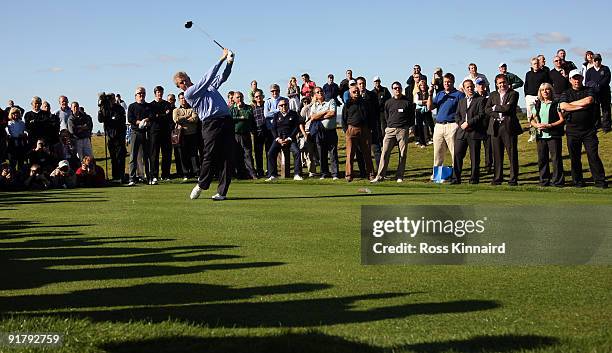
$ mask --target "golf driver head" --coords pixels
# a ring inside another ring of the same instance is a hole
[[[186,23],[185,21],[184,27],[188,29],[191,28],[192,28],[193,24],[193,22],[191,21],[187,21]]]

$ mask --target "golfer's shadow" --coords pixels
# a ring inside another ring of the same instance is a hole
[[[251,200],[266,200],[289,199],[316,199],[339,198],[364,198],[375,197],[394,196],[409,195],[413,196],[424,195],[431,197],[433,193],[419,192],[398,192],[376,193],[365,193],[337,195],[313,195],[303,196],[305,195],[297,196],[286,195],[284,196],[271,196],[249,197],[230,197],[226,199],[226,201]],[[472,194],[474,191],[462,191],[456,192],[451,192],[454,194]]]
[[[199,352],[230,352],[239,353],[244,352],[307,353],[325,353],[329,352],[344,353],[360,352],[365,353],[388,353],[401,351],[421,353],[440,353],[450,351],[460,353],[473,353],[529,351],[559,345],[559,340],[553,337],[534,335],[520,335],[516,334],[500,335],[475,336],[465,339],[439,341],[387,347],[380,347],[368,343],[349,340],[342,337],[332,336],[316,331],[304,333],[288,333],[261,337],[249,336],[207,337],[186,336],[180,337],[166,337],[119,342],[104,343],[100,348],[109,353],[130,352],[135,353],[168,352],[184,353]]]

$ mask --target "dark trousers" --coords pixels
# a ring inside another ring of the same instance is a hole
[[[597,97],[598,102],[600,103],[601,109],[601,126],[604,131],[608,131],[612,128],[611,111],[611,98],[610,91],[606,90],[605,92],[600,92]]]
[[[315,139],[320,160],[321,170],[322,176],[327,177],[330,175],[330,169],[329,162],[331,162],[331,177],[338,177],[339,164],[338,153],[338,136],[335,128],[333,129],[325,129],[322,135],[316,135]]]
[[[467,136],[463,139],[455,138],[453,164],[453,174],[452,181],[460,183],[461,181],[461,177],[464,159],[469,147],[471,166],[470,183],[475,184],[479,183],[481,144],[481,140]]]
[[[492,184],[502,184],[504,177],[503,173],[504,163],[504,150],[507,152],[510,165],[510,172],[509,185],[516,185],[518,182],[519,169],[518,152],[518,139],[516,135],[510,135],[506,130],[503,125],[499,127],[498,136],[491,136],[491,140],[494,158],[494,176]]]
[[[251,133],[245,133],[243,134],[234,134],[236,144],[235,147],[235,164],[237,168],[238,175],[253,179],[256,178],[256,173],[253,165],[252,144]]]
[[[216,118],[207,118],[202,123],[202,140],[203,148],[202,163],[200,169],[200,175],[198,180],[198,184],[202,189],[207,190],[212,182],[214,169],[218,172],[219,182],[217,191],[220,195],[225,196],[229,188],[231,182],[233,167],[234,128],[233,120],[229,116]]]
[[[110,138],[107,140],[107,144],[110,160],[111,158],[112,178],[114,180],[123,180],[125,173],[125,161],[126,149],[124,140],[123,135],[115,138]]]
[[[432,116],[431,112],[423,113],[418,110],[415,114],[415,137],[417,141],[422,145],[426,145],[427,141],[434,135],[430,133],[430,119],[432,122]]]
[[[146,178],[150,180],[152,179],[150,172],[150,162],[149,153],[150,149],[149,144],[148,132],[142,132],[132,131],[131,137],[130,148],[131,148],[130,155],[130,181],[137,181],[138,156],[139,150],[142,146],[143,158],[143,163],[144,165]]]
[[[601,187],[607,186],[603,164],[598,154],[598,138],[595,130],[584,133],[578,133],[571,131],[567,132],[567,142],[568,150],[571,161],[571,173],[574,185],[584,186],[582,170],[581,153],[582,149],[582,145],[584,145],[590,169],[595,185]]]
[[[492,170],[494,165],[493,151],[491,141],[491,136],[487,134],[487,138],[483,141],[484,146],[485,162],[485,168],[488,170]]]
[[[254,135],[254,149],[256,169],[256,176],[264,176],[264,162],[263,164],[264,146],[265,148],[265,154],[268,155],[273,139],[273,137],[270,131],[265,127],[258,128]]]
[[[290,175],[290,151],[294,156],[294,175],[299,175],[301,171],[301,156],[299,148],[297,142],[293,141],[289,144],[282,146],[276,141],[274,141],[271,146],[267,156],[268,164],[268,176],[271,177],[271,176],[278,177],[278,172],[277,159],[278,155],[281,151],[284,155],[285,161],[285,175],[288,176]]]
[[[179,177],[184,177],[185,173],[183,166],[183,160],[181,146],[179,145],[172,145],[172,148],[174,152],[174,158],[176,173]],[[183,138],[184,140],[184,135]]]
[[[200,138],[198,133],[188,135],[183,135],[182,140],[180,146],[180,153],[183,176],[190,178],[194,176],[199,174],[199,170],[200,160],[198,156],[198,142]]]
[[[151,173],[152,177],[157,178],[159,177],[159,163],[160,149],[162,158],[161,167],[161,178],[170,178],[170,170],[172,158],[172,148],[169,131],[161,130],[157,131],[151,131],[150,145]]]
[[[550,186],[548,185],[560,186],[564,185],[563,165],[562,154],[562,142],[561,138],[554,138],[542,139],[538,138],[537,141],[538,165],[539,173],[539,182],[540,186]],[[549,162],[552,162],[553,169],[552,178],[551,177]]]
[[[25,164],[27,153],[27,141],[23,138],[14,138],[8,137],[7,154],[10,166],[13,171],[18,171],[24,173],[26,172],[26,164]]]

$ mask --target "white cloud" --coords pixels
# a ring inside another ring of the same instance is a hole
[[[559,32],[549,32],[547,33],[536,33],[535,35],[535,39],[540,43],[569,43],[571,40],[571,38]]]
[[[143,67],[143,65],[135,63],[114,63],[109,65],[116,68],[139,68]]]
[[[38,72],[43,72],[56,73],[63,72],[64,70],[64,68],[58,67],[48,67],[50,68],[46,68],[38,70]]]
[[[518,35],[509,33],[491,33],[481,38],[471,38],[461,35],[456,35],[452,38],[457,41],[477,44],[480,48],[487,49],[494,49],[500,51],[507,51],[513,49],[520,49],[529,48],[530,44],[528,38],[519,37]]]
[[[170,55],[161,54],[163,55],[159,55],[157,58],[160,62],[165,63],[174,62],[179,60],[178,58]]]

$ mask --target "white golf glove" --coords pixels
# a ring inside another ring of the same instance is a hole
[[[235,55],[230,49],[228,52],[227,60],[229,64],[233,63]]]

